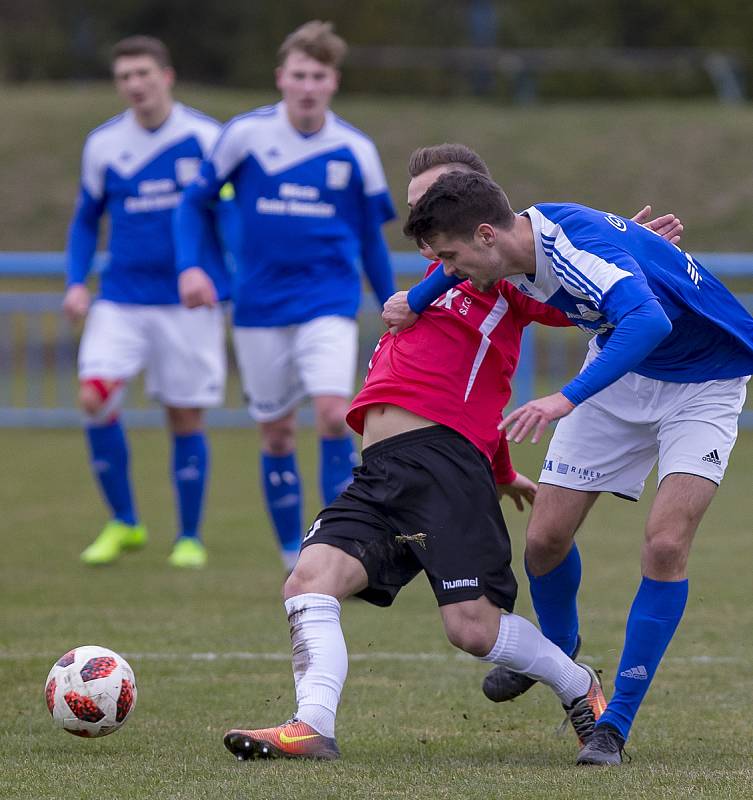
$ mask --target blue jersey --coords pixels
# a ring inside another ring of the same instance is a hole
[[[216,140],[220,127],[218,122],[176,102],[167,120],[155,131],[141,127],[131,109],[117,116],[90,133],[84,145],[80,194],[69,234],[68,249],[68,285],[85,282],[90,269],[97,242],[100,217],[106,212],[110,215],[109,259],[101,277],[100,296],[113,302],[135,304],[179,304],[175,250],[173,242],[173,217],[184,188],[196,178],[202,160]],[[229,296],[229,279],[219,239],[212,224],[202,244],[202,263],[215,284],[220,299]]]
[[[227,180],[234,185],[236,213],[231,240],[235,267],[233,293],[235,325],[260,327],[299,324],[323,315],[356,316],[360,301],[359,260],[382,304],[395,290],[387,249],[381,231],[382,224],[395,216],[379,156],[372,141],[329,111],[320,132],[304,136],[291,125],[283,102],[232,119],[224,128],[208,160],[203,164],[200,179],[186,193],[177,216],[178,269],[203,265],[199,251],[204,225],[201,214]]]
[[[597,344],[605,347],[618,323],[641,308],[657,302],[671,324],[664,336],[631,370],[646,377],[673,382],[701,382],[753,374],[753,318],[723,285],[688,254],[641,225],[615,215],[574,204],[538,204],[523,212],[531,219],[536,256],[536,275],[514,275],[506,278],[522,292],[561,310],[577,325],[598,335]]]

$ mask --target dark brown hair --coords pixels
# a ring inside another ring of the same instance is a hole
[[[154,37],[142,35],[136,35],[119,40],[111,49],[111,65],[120,57],[143,56],[151,56],[161,68],[172,67],[170,55],[167,46],[160,40]]]
[[[503,229],[509,229],[514,224],[515,214],[503,190],[490,178],[475,172],[468,173],[453,171],[439,177],[428,189],[411,210],[403,231],[406,236],[415,240],[419,247],[430,242],[438,233],[453,238],[470,239],[480,224],[487,223]]]
[[[439,145],[417,148],[410,156],[408,170],[410,177],[414,178],[437,166],[444,165],[450,165],[459,171],[473,171],[491,178],[491,173],[482,158],[472,149],[462,144],[456,143],[444,143]]]

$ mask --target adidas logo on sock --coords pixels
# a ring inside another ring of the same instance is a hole
[[[648,680],[648,673],[644,665],[640,665],[621,672],[620,675],[622,677],[639,680]]]
[[[714,449],[701,459],[704,461],[716,464],[717,465],[721,465],[721,461],[717,449]]]

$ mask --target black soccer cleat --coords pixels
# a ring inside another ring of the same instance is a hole
[[[485,677],[482,684],[482,691],[487,698],[494,702],[504,702],[515,699],[530,689],[537,681],[522,673],[516,672],[502,665],[497,665]],[[581,638],[578,634],[575,649],[571,656],[574,660],[577,656],[581,647]]]
[[[619,732],[611,725],[605,723],[595,727],[591,735],[578,754],[576,761],[577,765],[614,766],[623,764],[623,757],[625,741]]]

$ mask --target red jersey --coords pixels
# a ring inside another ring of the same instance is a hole
[[[551,326],[570,326],[570,321],[562,312],[526,296],[503,279],[487,292],[479,292],[467,280],[449,290],[423,312],[416,323],[396,336],[385,333],[378,342],[362,389],[355,397],[347,415],[347,422],[357,433],[362,434],[367,407],[376,404],[391,404],[453,429],[468,439],[491,460],[497,484],[511,483],[515,476],[509,457],[506,439],[497,428],[503,410],[511,397],[511,379],[519,360],[523,327],[534,321]],[[440,262],[435,262],[427,270],[428,275]]]

